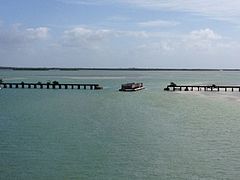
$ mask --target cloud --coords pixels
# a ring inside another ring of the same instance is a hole
[[[29,28],[24,28],[20,25],[17,24],[10,27],[4,27],[2,26],[0,30],[0,44],[1,48],[21,47],[23,47],[30,44],[30,43],[37,42],[43,40],[47,38],[49,34],[49,28],[45,27]]]
[[[147,27],[151,28],[155,27],[164,28],[177,26],[179,23],[175,21],[158,20],[152,21],[141,22],[137,24],[141,27]]]
[[[227,52],[228,50],[239,49],[240,49],[240,45],[239,43],[227,38],[225,38],[220,35],[212,30],[208,28],[204,28],[206,29],[195,30],[190,32],[189,33],[176,36],[160,36],[152,40],[137,47],[140,51],[144,52],[162,54],[175,54],[177,58],[176,54],[185,52],[188,54],[193,54],[195,53],[200,54],[204,54],[220,52]]]
[[[48,37],[49,29],[50,28],[44,27],[39,27],[37,28],[27,28],[25,34],[26,32],[26,36],[30,39],[36,40],[37,39],[44,39]]]
[[[237,55],[240,50],[240,43],[235,40],[226,37],[212,29],[208,28],[198,29],[185,33],[176,33],[156,31],[130,31],[115,29],[108,29],[85,26],[66,29],[57,39],[48,39],[49,35],[49,28],[45,27],[27,28],[21,25],[15,25],[10,27],[0,27],[0,44],[1,64],[17,64],[18,60],[25,63],[24,65],[29,65],[34,64],[45,66],[43,65],[59,66],[60,63],[63,66],[96,66],[104,66],[121,67],[125,66],[133,67],[140,66],[144,67],[157,66],[180,67],[181,65],[190,67],[197,66],[214,67],[215,63],[223,64],[227,66],[230,61],[232,66],[239,64]],[[54,44],[50,49],[50,44]]]
[[[71,57],[68,53],[71,52],[71,53],[89,59],[91,56],[94,60],[98,59],[101,60],[104,65],[108,66],[108,64],[104,64],[104,62],[108,62],[112,66],[116,65],[121,66],[141,66],[145,67],[154,66],[183,67],[185,66],[190,67],[210,67],[208,66],[214,67],[215,63],[223,64],[227,62],[226,58],[231,60],[231,62],[236,64],[236,55],[240,48],[240,43],[229,38],[223,36],[212,29],[206,28],[194,30],[187,33],[178,34],[174,33],[165,33],[160,31],[156,32],[138,31],[126,31],[110,29],[99,29],[87,27],[77,27],[65,31],[63,35],[61,51],[64,49],[65,54]],[[116,62],[117,59],[120,62]],[[99,61],[98,64],[102,64]]]
[[[185,67],[207,68],[211,67],[213,68],[222,67],[230,67],[239,66],[238,55],[239,50],[240,52],[240,43],[232,39],[223,36],[217,33],[213,29],[206,28],[192,31],[191,32],[175,36],[169,36],[154,38],[148,41],[143,41],[135,47],[129,48],[132,52],[131,55],[140,61],[146,66],[149,64],[162,67],[178,67],[176,68]],[[148,61],[144,61],[145,58]]]
[[[150,34],[144,31],[126,31],[107,29],[97,29],[86,27],[77,27],[64,31],[62,39],[62,45],[64,46],[73,47],[90,48],[97,49],[104,45],[103,44],[111,41],[115,39],[128,38],[146,38],[150,37]]]
[[[204,29],[203,29],[192,31],[190,34],[190,38],[194,40],[218,40],[223,38],[218,34],[216,33],[212,30],[208,28]]]
[[[114,37],[118,37],[119,38],[123,37],[134,38],[148,38],[150,35],[151,34],[145,31],[127,31],[115,30],[114,32],[113,30]]]
[[[112,49],[116,48],[117,44],[121,45],[127,48],[135,48],[130,45],[131,44],[141,48],[144,48],[148,51],[154,50],[159,51],[159,50],[168,52],[173,51],[179,49],[185,50],[202,51],[206,50],[209,51],[217,47],[224,47],[222,46],[229,47],[233,44],[229,39],[223,37],[217,33],[212,30],[208,28],[197,30],[192,31],[186,34],[175,34],[159,32],[135,31],[125,31],[109,29],[97,29],[82,27],[77,27],[64,31],[63,37],[61,40],[61,45],[68,47],[73,47],[89,49],[101,49],[105,47]],[[126,47],[124,45],[124,42],[128,44]],[[121,42],[120,44],[116,42]]]
[[[208,0],[203,0],[199,1],[195,0],[170,0],[172,1],[166,0],[115,0],[114,2],[111,0],[100,0],[102,1],[96,0],[57,0],[66,3],[71,3],[83,5],[100,5],[113,4],[115,3],[129,5],[133,7],[138,7],[146,9],[155,10],[166,11],[179,12],[183,12],[190,13],[194,15],[198,15],[207,17],[211,19],[228,21],[229,22],[236,23],[240,24],[240,1],[238,0],[216,0],[212,1]]]
[[[202,29],[193,31],[184,38],[182,42],[184,43],[181,45],[189,50],[202,51],[211,51],[220,47],[224,44],[229,44],[230,42],[230,41],[223,38],[223,37],[212,30],[208,28],[204,29]]]
[[[214,19],[221,20],[225,20],[233,22],[238,22],[239,24],[240,10],[240,1],[236,0],[228,1],[230,0],[216,0],[212,1],[206,0],[197,1],[181,0],[170,0],[172,1],[166,0],[157,1],[155,0],[122,0],[122,2],[133,5],[137,7],[148,8],[146,9],[162,10],[173,11],[182,12],[186,12],[194,14],[208,17]]]
[[[79,27],[64,31],[63,40],[63,45],[66,46],[73,47],[92,48],[98,48],[99,43],[103,42],[107,38],[110,36],[111,32],[111,30],[103,29],[94,30],[94,29]]]
[[[131,20],[131,18],[126,16],[113,16],[111,17],[110,17],[106,20],[111,21],[123,22]]]

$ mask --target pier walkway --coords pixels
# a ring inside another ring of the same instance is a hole
[[[225,92],[229,91],[233,92],[236,91],[240,92],[240,85],[214,85],[216,84],[210,85],[178,85],[174,83],[172,83],[165,88],[163,89],[166,91],[225,91]]]
[[[0,87],[3,88],[20,88],[25,89],[23,88],[34,89],[86,89],[95,90],[104,89],[98,84],[79,84],[63,83],[64,84],[57,83],[59,84],[51,83],[0,83]]]

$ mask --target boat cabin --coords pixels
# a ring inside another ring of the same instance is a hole
[[[121,89],[118,90],[120,91],[136,91],[144,89],[143,83],[129,83],[125,84],[122,84]]]

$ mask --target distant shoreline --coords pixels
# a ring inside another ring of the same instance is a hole
[[[90,70],[96,70],[113,71],[240,71],[240,69],[214,69],[208,68],[210,69],[198,68],[63,68],[53,67],[49,68],[45,67],[0,67],[0,70],[7,70],[26,71],[47,71],[54,70],[67,71],[71,71]]]

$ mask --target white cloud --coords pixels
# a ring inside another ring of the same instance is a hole
[[[45,27],[31,28],[24,28],[20,25],[14,25],[10,27],[2,27],[0,30],[0,44],[2,48],[21,47],[23,47],[29,44],[34,42],[38,42],[39,40],[43,40],[47,38],[49,33],[49,28]]]
[[[113,30],[114,37],[122,37],[137,38],[148,38],[150,34],[148,32],[142,31],[127,31],[115,30],[114,32]]]
[[[232,63],[236,63],[236,54],[240,49],[240,43],[221,35],[209,28],[194,30],[188,33],[181,34],[158,32],[136,31],[125,31],[109,29],[96,29],[88,27],[80,27],[71,29],[64,32],[63,45],[72,48],[63,48],[67,55],[68,50],[74,54],[85,54],[87,59],[92,53],[96,59],[101,59],[102,63],[107,62],[113,66],[117,64],[120,66],[143,66],[147,67],[151,66],[188,67],[214,67],[215,63],[223,64],[227,62],[229,58]],[[115,62],[117,58],[121,62]]]
[[[111,41],[114,39],[129,38],[136,38],[134,39],[141,38],[146,38],[150,37],[151,34],[144,31],[123,31],[119,30],[103,29],[97,29],[86,27],[76,27],[78,28],[74,28],[64,31],[62,42],[63,46],[74,47],[91,48],[96,49],[100,48],[104,43]]]
[[[205,16],[212,19],[221,20],[227,21],[240,24],[240,1],[238,0],[202,0],[114,0],[116,1],[108,0],[100,0],[102,1],[96,0],[57,0],[66,3],[83,4],[94,5],[109,4],[113,4],[115,3],[132,5],[134,7],[139,7],[147,9],[155,10],[159,10],[179,12],[186,12],[197,15]]]
[[[233,67],[238,66],[239,68],[238,53],[240,50],[240,43],[229,38],[224,37],[220,35],[211,29],[207,28],[197,30],[184,34],[176,36],[170,36],[160,37],[153,39],[149,41],[144,41],[136,47],[131,49],[133,55],[143,63],[147,66],[150,64],[154,64],[160,67],[178,67],[176,68],[185,67],[207,68],[211,67],[213,68],[222,67]],[[147,59],[146,63],[143,59]]]
[[[240,45],[239,43],[227,38],[225,38],[208,28],[205,29],[195,30],[186,34],[184,34],[176,36],[159,36],[148,42],[138,46],[137,49],[141,49],[139,50],[143,52],[162,54],[175,54],[177,58],[177,53],[181,53],[185,52],[189,54],[197,53],[198,54],[206,54],[210,53],[210,54],[218,52],[226,52],[230,50],[236,49],[240,49]]]
[[[212,30],[208,28],[204,29],[202,29],[193,31],[188,34],[183,40],[183,47],[187,48],[189,51],[189,49],[199,51],[199,50],[204,51],[211,51],[214,49],[221,47],[222,44],[228,44],[230,43],[229,40],[224,39],[223,37]]]
[[[226,20],[234,22],[236,21],[239,22],[238,18],[240,17],[240,1],[236,0],[213,0],[215,1],[203,0],[199,1],[195,0],[170,0],[172,1],[166,0],[157,1],[155,0],[121,0],[121,2],[124,2],[136,6],[150,9],[161,10],[176,11],[183,12],[187,12],[195,14],[209,17],[213,19]]]
[[[39,27],[37,28],[27,28],[26,31],[26,35],[27,35],[29,39],[43,39],[47,38],[49,32],[49,28],[45,27]]]
[[[124,22],[130,20],[131,18],[126,16],[122,16],[118,15],[120,16],[113,16],[108,18],[107,20],[111,21]]]
[[[61,43],[64,46],[73,47],[77,47],[91,49],[99,49],[107,46],[111,49],[116,48],[112,44],[116,44],[119,40],[121,42],[125,39],[127,43],[131,42],[131,44],[142,43],[137,45],[138,47],[147,49],[149,51],[154,50],[158,51],[158,50],[170,52],[178,49],[187,50],[195,50],[193,51],[204,50],[210,51],[217,47],[230,47],[233,43],[228,39],[223,37],[212,30],[208,28],[193,31],[187,34],[174,34],[159,32],[133,31],[127,31],[104,29],[97,29],[78,27],[65,31]],[[131,47],[124,47],[127,48],[133,48]]]
[[[203,29],[192,31],[190,34],[190,38],[194,40],[218,40],[223,38],[218,34],[216,33],[212,30],[208,28],[204,29]]]
[[[76,47],[93,48],[98,48],[100,43],[108,38],[111,33],[111,30],[103,29],[96,30],[88,28],[79,27],[64,31],[63,40],[63,45],[71,47]]]
[[[107,35],[110,33],[111,33],[111,31],[106,29],[94,30],[89,28],[77,27],[79,28],[74,28],[70,30],[66,30],[64,33],[66,37],[75,38],[83,38],[87,40],[97,40],[95,41],[101,40]]]
[[[55,41],[48,39],[47,44],[56,44],[50,48],[44,44],[45,47],[39,46],[40,42],[48,37],[49,33],[49,29],[45,27],[31,28],[23,28],[23,26],[16,26],[7,28],[0,28],[0,53],[7,65],[9,60],[14,64],[17,59],[28,59],[25,61],[31,64],[33,60],[40,65],[42,60],[45,60],[45,63],[54,64],[58,66],[60,62],[64,66],[109,66],[148,66],[161,66],[180,67],[180,65],[190,66],[211,65],[214,67],[214,63],[227,64],[229,58],[232,63],[238,64],[238,59],[237,55],[240,50],[240,43],[235,41],[220,34],[209,28],[198,29],[184,34],[168,33],[159,31],[155,32],[141,31],[129,31],[109,29],[93,28],[85,26],[72,28],[64,31],[62,36]],[[22,46],[26,50],[22,51]]]
[[[161,40],[157,42],[152,42],[140,45],[135,48],[139,50],[140,50],[140,51],[148,53],[150,52],[154,52],[160,54],[171,53],[171,51],[175,50],[176,47],[175,46],[176,44],[171,41],[167,40]]]
[[[138,23],[139,26],[144,27],[151,27],[149,28],[155,27],[164,28],[169,27],[173,27],[178,25],[179,23],[175,21],[158,20],[157,20],[153,21],[149,21],[143,22]]]

